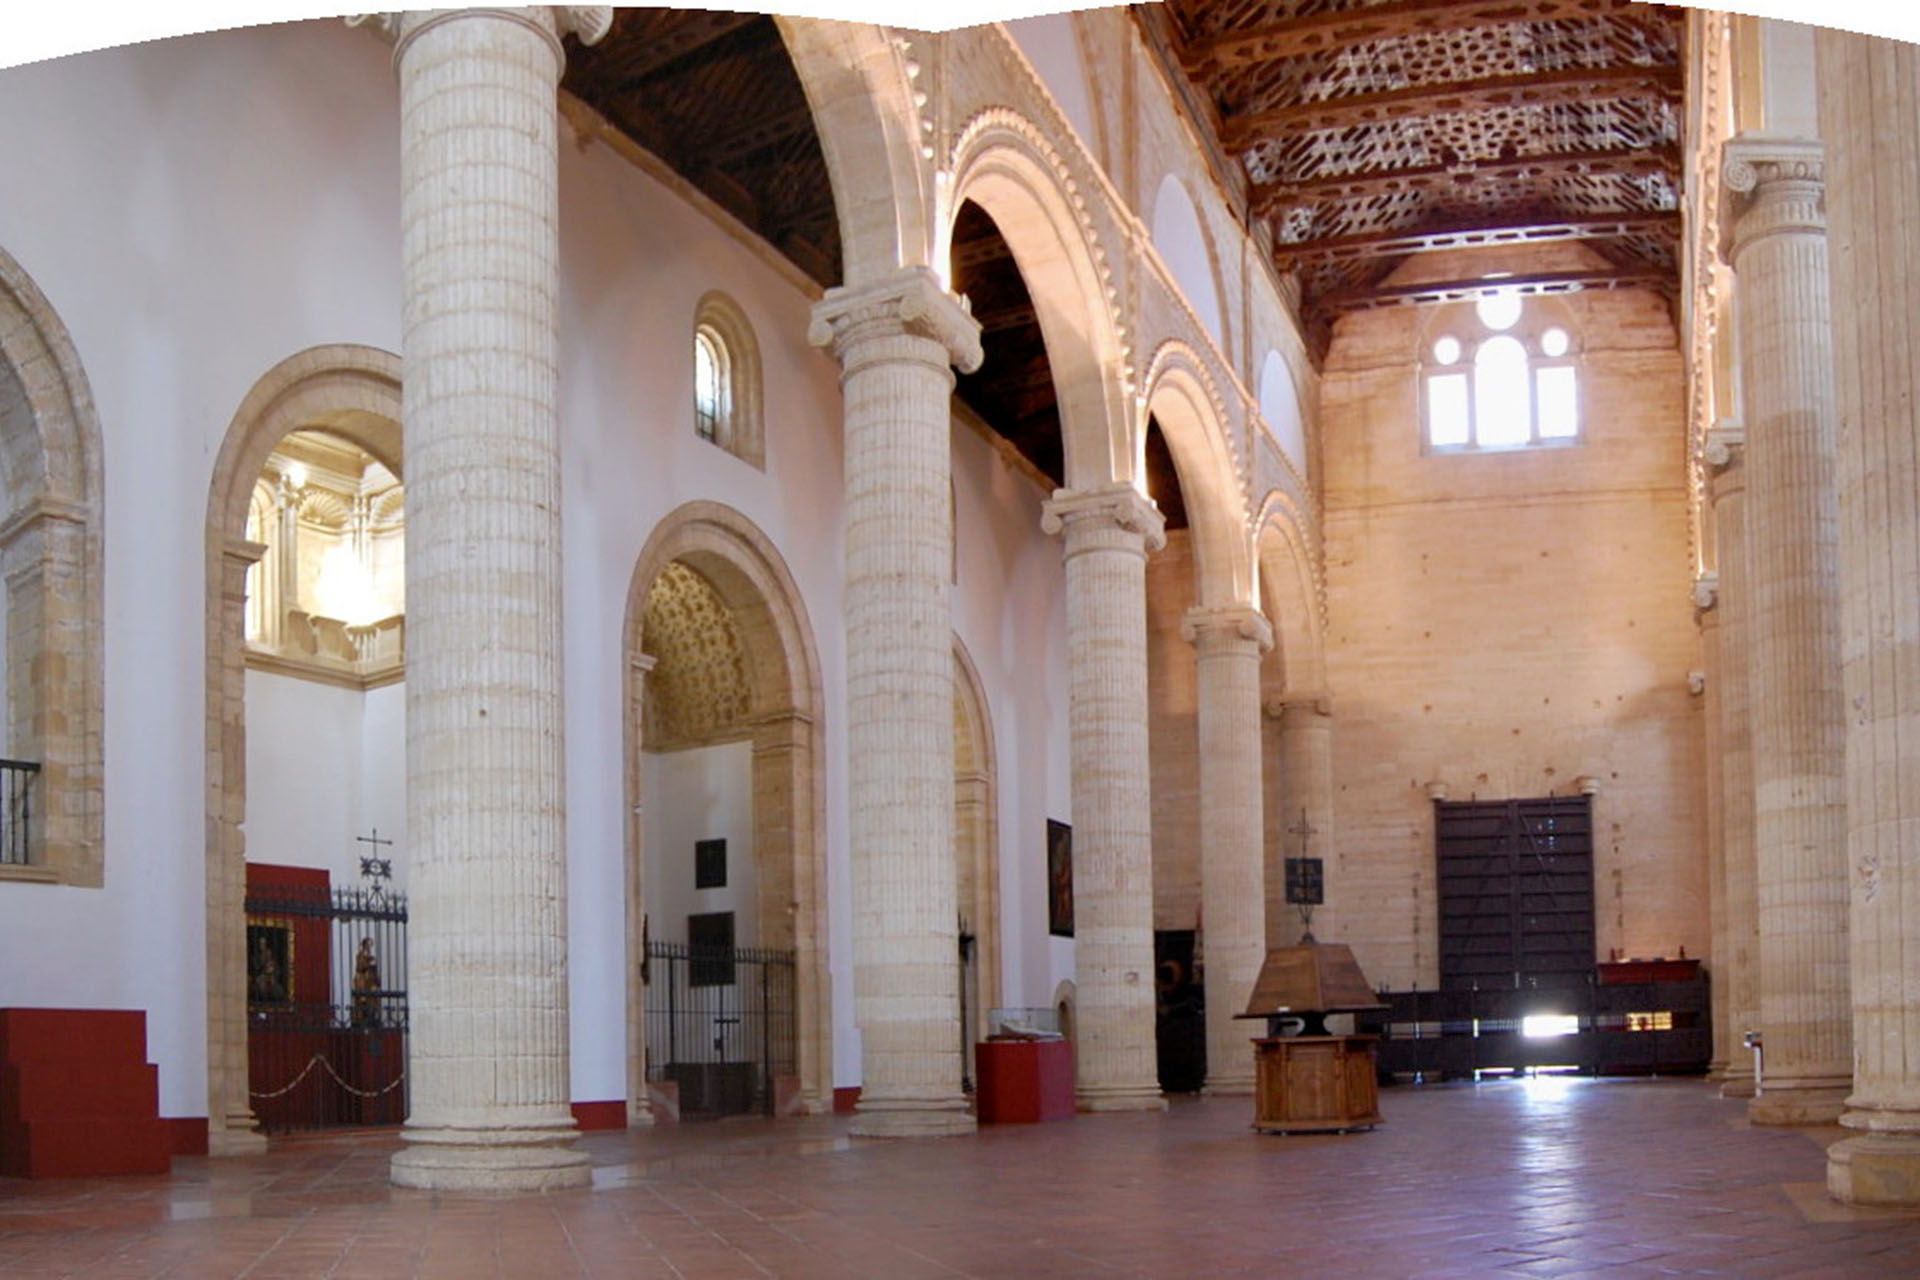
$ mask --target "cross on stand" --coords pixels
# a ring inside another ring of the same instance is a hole
[[[1323,863],[1321,859],[1309,858],[1307,854],[1309,837],[1319,832],[1308,821],[1306,809],[1302,807],[1298,822],[1287,828],[1288,833],[1300,836],[1300,857],[1287,859],[1286,898],[1289,903],[1297,906],[1303,927],[1302,944],[1309,944],[1315,941],[1311,932],[1313,908],[1324,901]]]
[[[391,847],[395,841],[379,838],[377,826],[372,828],[369,836],[355,838],[356,842],[371,846],[371,853],[360,858],[360,873],[363,878],[372,882],[371,889],[373,893],[385,893],[381,882],[392,879],[392,859],[378,856],[381,847]]]

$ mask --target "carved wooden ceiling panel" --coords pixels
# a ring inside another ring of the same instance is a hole
[[[570,36],[564,86],[745,224],[824,287],[840,282],[839,232],[831,186],[808,103],[774,20],[764,15],[698,10],[616,7],[612,29],[599,43],[586,47]]]
[[[1272,222],[1277,266],[1297,273],[1308,329],[1324,344],[1332,319],[1344,309],[1405,301],[1409,291],[1386,287],[1385,280],[1413,253],[1465,245],[1575,239],[1587,241],[1615,270],[1595,274],[1594,285],[1653,284],[1677,293],[1682,71],[1682,10],[1619,0],[1173,0],[1133,10],[1146,34],[1197,92],[1219,145],[1245,170],[1250,214]]]

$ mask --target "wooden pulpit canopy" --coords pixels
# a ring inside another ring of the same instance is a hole
[[[1270,1018],[1280,1014],[1347,1013],[1385,1008],[1365,977],[1348,946],[1342,944],[1310,943],[1270,950],[1257,979],[1246,1012],[1234,1016],[1244,1018]]]

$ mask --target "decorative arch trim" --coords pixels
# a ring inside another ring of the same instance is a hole
[[[1062,422],[1067,488],[1077,490],[1136,480],[1140,459],[1128,448],[1127,409],[1131,356],[1114,267],[1094,222],[1085,193],[1065,159],[1035,124],[1012,110],[996,107],[980,112],[958,133],[949,161],[955,176],[949,218],[969,199],[988,212],[1006,240],[1033,300],[1049,357]]]
[[[1149,414],[1159,423],[1174,460],[1195,535],[1197,603],[1203,607],[1258,606],[1247,515],[1238,456],[1229,426],[1228,408],[1203,358],[1186,343],[1171,339],[1157,348],[1149,365],[1138,429],[1143,439]]]
[[[40,763],[35,807],[42,820],[28,831],[27,865],[0,868],[3,877],[97,888],[104,884],[102,519],[104,512],[101,433],[88,381],[70,336],[52,306],[20,264],[0,250],[0,481],[4,482],[5,507],[0,516],[0,569],[6,584],[8,755]]]
[[[651,586],[668,564],[680,562],[709,581],[732,612],[747,658],[751,691],[748,719],[752,727],[755,848],[761,937],[765,946],[795,950],[800,1107],[815,1114],[831,1108],[831,1031],[826,884],[824,707],[818,652],[802,597],[784,560],[770,539],[746,516],[725,504],[702,500],[684,503],[661,520],[641,550],[630,583],[623,627],[626,680],[623,732],[628,808],[626,847],[628,1109],[630,1124],[652,1123],[645,1070],[644,995],[639,976],[644,945],[643,710],[648,667],[643,651],[646,605]]]
[[[234,415],[217,456],[209,488],[206,524],[206,923],[208,1014],[209,1150],[218,1155],[264,1150],[264,1141],[254,1134],[248,1087],[244,932],[246,779],[245,658],[246,573],[265,549],[244,536],[255,485],[275,447],[292,430],[316,427],[342,435],[370,453],[398,477],[402,477],[400,357],[379,349],[347,343],[313,347],[282,360],[255,382]]]

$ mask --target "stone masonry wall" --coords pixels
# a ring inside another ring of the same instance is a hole
[[[1455,800],[1574,794],[1583,775],[1595,778],[1596,923],[1599,954],[1704,956],[1708,945],[1702,722],[1687,676],[1701,664],[1689,588],[1683,373],[1666,304],[1651,292],[1592,293],[1555,300],[1585,349],[1581,370],[1583,440],[1577,447],[1427,456],[1423,451],[1415,357],[1433,313],[1421,307],[1353,315],[1342,321],[1327,365],[1323,391],[1330,630],[1327,661],[1333,708],[1336,849],[1326,851],[1329,903],[1342,923],[1339,932],[1376,985],[1437,982],[1432,782]],[[1434,271],[1471,276],[1476,266],[1566,270],[1565,250],[1529,263],[1433,264]]]

